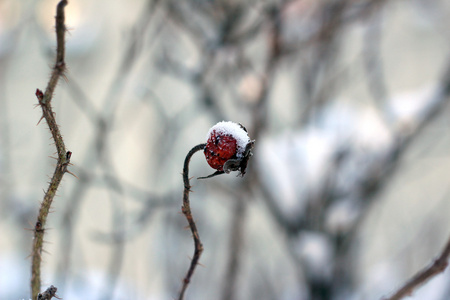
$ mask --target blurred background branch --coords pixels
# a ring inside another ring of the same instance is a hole
[[[204,182],[191,179],[195,196],[191,202],[205,250],[186,299],[275,299],[336,300],[378,299],[391,293],[431,260],[448,237],[449,89],[449,26],[450,4],[446,1],[304,0],[244,1],[222,0],[154,1],[140,0],[108,2],[79,0],[67,7],[66,63],[70,67],[65,80],[58,85],[54,112],[74,155],[71,169],[80,179],[63,182],[53,206],[56,212],[49,220],[47,254],[43,254],[45,281],[58,287],[58,294],[65,299],[173,299],[178,292],[193,242],[184,229],[185,219],[178,213],[181,192],[179,169],[190,146],[204,142],[208,129],[218,121],[227,120],[243,123],[257,143],[245,179],[224,175]],[[32,107],[36,100],[30,96],[37,86],[44,86],[49,79],[45,70],[54,63],[54,0],[30,1],[1,0],[0,5],[0,141],[0,227],[6,235],[0,242],[0,270],[14,270],[0,278],[0,299],[28,298],[23,284],[29,276],[29,262],[23,260],[32,242],[22,229],[33,222],[45,177],[56,166],[48,156],[48,134],[35,129],[41,113]],[[413,299],[445,300],[450,296],[447,271],[414,292]],[[195,178],[212,172],[200,155],[192,159],[190,171]]]

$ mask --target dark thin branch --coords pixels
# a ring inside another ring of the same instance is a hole
[[[31,299],[36,299],[39,293],[41,282],[41,258],[45,229],[47,218],[52,202],[63,176],[66,172],[70,161],[71,151],[66,152],[65,145],[54,116],[51,104],[52,97],[60,76],[62,76],[65,70],[64,53],[64,38],[66,29],[65,22],[64,8],[68,2],[64,0],[57,5],[56,25],[57,49],[56,62],[46,89],[45,94],[37,88],[36,93],[39,103],[39,105],[42,109],[43,115],[41,119],[44,117],[48,125],[57,149],[58,155],[58,161],[52,178],[41,205],[34,229],[34,234],[32,254],[31,287],[32,295]]]
[[[240,258],[242,254],[244,237],[245,218],[248,204],[242,197],[235,197],[234,209],[232,216],[230,235],[230,242],[228,254],[227,265],[222,290],[222,300],[230,300],[235,299],[237,276],[238,278],[240,263]]]
[[[183,197],[183,202],[182,211],[186,218],[188,222],[193,236],[194,244],[194,255],[191,261],[190,266],[183,281],[183,283],[178,299],[181,300],[184,298],[184,294],[190,281],[203,251],[203,246],[200,239],[196,225],[191,212],[190,206],[189,195],[191,186],[189,180],[189,164],[192,156],[197,152],[205,148],[206,144],[199,144],[190,150],[185,159],[183,171],[184,190]]]
[[[448,264],[448,260],[450,256],[450,237],[445,247],[440,256],[430,265],[420,271],[415,275],[399,289],[389,298],[384,298],[384,300],[398,300],[404,298],[405,296],[409,296],[413,293],[415,289],[424,284],[435,276],[443,272],[447,268]]]

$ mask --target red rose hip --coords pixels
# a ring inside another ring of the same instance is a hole
[[[240,170],[242,175],[244,175],[248,159],[252,155],[251,150],[255,141],[250,141],[246,130],[242,125],[232,122],[228,122],[222,121],[213,126],[209,131],[207,135],[207,142],[204,151],[205,156],[208,163],[211,167],[217,170],[216,175]]]
[[[236,158],[237,144],[236,139],[233,137],[228,135],[224,135],[214,130],[213,130],[208,138],[204,153],[207,161],[210,166],[215,169],[221,171],[223,170],[223,166],[225,162],[232,158]]]

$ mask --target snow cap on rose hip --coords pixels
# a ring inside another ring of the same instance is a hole
[[[254,143],[249,137],[246,128],[240,124],[229,121],[222,121],[213,126],[208,132],[207,137],[207,142],[204,151],[205,156],[208,163],[211,167],[217,170],[215,173],[203,178],[207,178],[233,171],[240,171],[239,175],[244,176],[249,158],[252,156],[252,150]]]

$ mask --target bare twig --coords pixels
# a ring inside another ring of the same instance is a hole
[[[435,276],[443,272],[447,268],[448,264],[448,260],[450,256],[450,237],[445,247],[440,256],[431,264],[419,272],[415,275],[400,288],[389,298],[383,298],[383,300],[398,300],[403,298],[413,293],[415,289],[424,284],[429,280]]]
[[[64,9],[68,2],[65,0],[61,0],[57,6],[56,22],[57,50],[56,61],[49,81],[45,93],[38,89],[36,91],[36,95],[39,101],[39,105],[42,109],[43,115],[41,119],[44,117],[48,125],[57,149],[58,159],[54,173],[41,205],[34,230],[34,237],[32,253],[31,287],[32,295],[32,299],[36,299],[39,293],[41,282],[40,274],[41,258],[46,220],[55,194],[64,174],[65,174],[70,161],[71,151],[66,152],[64,142],[55,119],[51,104],[54,91],[59,79],[63,74],[65,70],[64,53],[64,38],[66,29],[65,24],[65,18]]]
[[[205,148],[206,144],[199,144],[190,150],[185,159],[183,171],[184,190],[183,197],[183,202],[182,211],[186,218],[188,222],[193,236],[194,244],[194,255],[191,261],[190,266],[183,281],[183,283],[178,299],[183,300],[185,292],[197,265],[203,250],[203,246],[201,242],[195,222],[191,213],[189,198],[190,188],[191,188],[189,180],[189,165],[191,157],[197,152]]]

